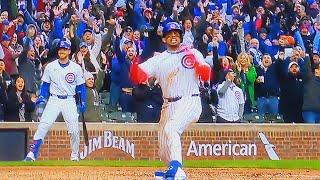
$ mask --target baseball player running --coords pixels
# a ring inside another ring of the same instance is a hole
[[[176,22],[170,22],[163,27],[163,36],[162,40],[166,44],[167,50],[160,54],[151,58],[145,62],[138,65],[138,61],[134,61],[131,67],[131,77],[134,83],[142,83],[147,81],[148,77],[156,77],[162,89],[164,102],[162,108],[160,122],[160,130],[159,134],[160,146],[159,153],[160,157],[168,166],[168,170],[164,172],[156,172],[155,174],[156,178],[165,179],[186,179],[186,175],[182,168],[182,147],[180,137],[184,130],[193,122],[197,122],[202,110],[199,92],[199,79],[202,81],[210,81],[210,66],[206,64],[201,53],[195,49],[191,49],[181,46],[182,32],[182,26]]]
[[[40,89],[40,95],[35,104],[42,104],[47,103],[40,120],[38,128],[33,137],[34,141],[30,148],[30,152],[26,155],[25,161],[34,161],[38,158],[40,147],[47,133],[59,114],[61,112],[66,123],[71,139],[71,161],[79,161],[79,147],[80,139],[78,121],[78,115],[75,97],[76,93],[80,93],[82,101],[79,105],[79,111],[84,112],[86,108],[86,104],[85,102],[86,98],[85,81],[83,77],[83,73],[81,67],[77,64],[69,60],[69,57],[71,44],[66,41],[61,41],[59,45],[58,54],[58,59],[48,64],[44,71],[42,82]]]

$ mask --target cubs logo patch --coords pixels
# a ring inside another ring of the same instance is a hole
[[[177,27],[176,26],[175,24],[171,24],[170,27],[171,28],[173,29]]]
[[[186,55],[184,56],[183,57],[181,62],[182,64],[182,66],[188,69],[190,69],[194,68],[195,64],[195,60],[193,55]]]
[[[235,92],[235,96],[237,100],[240,100],[240,93],[242,92],[236,91]]]
[[[66,82],[71,83],[73,83],[75,80],[75,74],[71,73],[67,73],[65,77]]]

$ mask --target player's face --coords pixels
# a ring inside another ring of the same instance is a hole
[[[20,91],[22,91],[24,87],[24,78],[23,80],[20,76],[19,78],[17,78],[15,85],[17,90]]]
[[[90,78],[86,80],[86,86],[90,88],[93,88],[94,84],[94,78]]]
[[[163,39],[164,43],[166,43],[168,47],[179,47],[181,40],[180,34],[179,31],[173,30],[175,31],[170,31]]]
[[[69,58],[70,50],[68,49],[60,48],[58,51],[58,55],[59,59],[64,60]]]

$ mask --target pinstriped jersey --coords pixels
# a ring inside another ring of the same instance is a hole
[[[188,54],[191,53],[196,57],[198,62],[204,62],[203,56],[197,49],[191,49],[183,52],[173,52],[165,51],[160,54],[149,59],[145,62],[139,65],[140,68],[150,76],[148,77],[154,77],[158,80],[163,92],[163,97],[170,97],[189,96],[193,94],[199,94],[199,79],[194,67],[195,63],[194,59]]]
[[[81,84],[85,83],[84,77],[83,76],[83,72],[80,66],[74,62],[69,60],[69,64],[67,66],[63,67],[60,65],[58,60],[55,60],[47,65],[44,71],[44,73],[42,77],[42,81],[49,83],[50,83],[50,89],[49,89],[51,94],[60,95],[64,95],[71,96],[76,94],[75,90],[77,85],[81,85]]]

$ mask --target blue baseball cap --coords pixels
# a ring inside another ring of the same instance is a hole
[[[92,35],[92,30],[88,28],[83,31],[83,35],[87,32],[91,33]]]
[[[126,39],[124,42],[124,44],[131,43],[133,44],[133,41],[129,39]]]
[[[81,42],[79,46],[81,48],[85,46],[85,47],[89,47],[88,46],[86,42]]]
[[[64,41],[60,41],[59,46],[59,50],[61,48],[66,49],[70,49],[71,47],[71,46],[70,42],[63,40]]]

